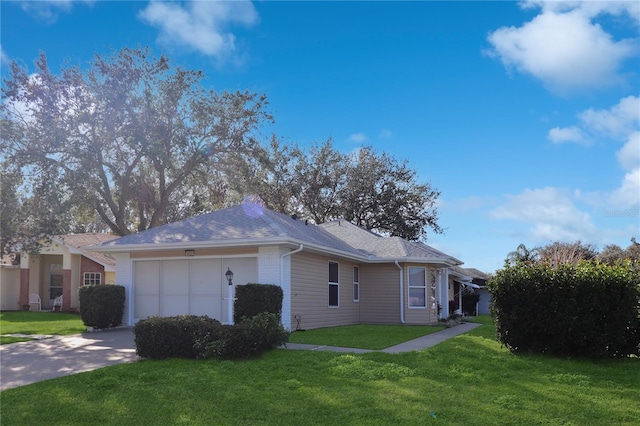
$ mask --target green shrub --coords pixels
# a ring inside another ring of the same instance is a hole
[[[264,312],[274,313],[280,321],[282,308],[283,292],[281,287],[275,285],[261,284],[249,284],[236,286],[236,299],[234,305],[234,323],[240,323],[243,318],[249,318]]]
[[[219,339],[222,332],[222,326],[220,322],[207,316],[183,315],[172,317],[153,317],[141,320],[134,326],[135,342],[137,354],[141,357],[155,359],[162,359],[174,357],[189,358],[197,358],[201,351],[202,342],[214,341]]]
[[[200,357],[204,358],[213,357],[229,359],[246,358],[262,353],[286,343],[289,337],[289,332],[282,327],[278,318],[275,314],[263,312],[234,325],[226,325],[222,327],[222,332],[219,339],[212,340],[205,345]]]
[[[125,296],[125,290],[123,286],[102,284],[104,285],[83,286],[79,289],[79,306],[81,318],[85,326],[94,327],[99,329],[117,326],[121,324],[124,310]]]
[[[640,353],[640,322],[638,309],[640,273],[624,264],[611,266],[589,262],[583,262],[576,265],[564,264],[553,267],[543,264],[506,266],[495,275],[488,285],[492,300],[491,310],[495,320],[498,340],[513,352],[526,352],[547,353],[555,355],[599,358],[625,356]]]

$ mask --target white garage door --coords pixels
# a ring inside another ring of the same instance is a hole
[[[257,282],[257,258],[239,258],[219,259],[191,259],[136,261],[134,265],[134,319],[137,320],[156,315],[163,316],[172,316],[184,314],[206,315],[226,323],[228,316],[228,283],[224,275],[229,267],[234,273],[233,286]]]

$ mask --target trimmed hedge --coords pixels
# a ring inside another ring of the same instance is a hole
[[[234,305],[234,323],[240,323],[243,318],[249,318],[264,312],[274,313],[280,321],[282,308],[283,292],[281,287],[274,285],[249,283],[249,284],[237,286],[235,295],[236,299]]]
[[[288,342],[289,332],[284,329],[275,314],[267,313],[262,313],[234,325],[223,325],[218,321],[205,316],[184,315],[173,317],[153,317],[139,321],[134,327],[136,349],[139,356],[152,359],[162,359],[174,357],[187,358],[209,358],[213,357],[226,359],[245,358],[259,354]]]
[[[288,342],[289,332],[283,328],[277,316],[271,313],[263,312],[234,325],[224,325],[219,339],[215,340],[212,336],[204,342],[200,343],[200,358],[208,358],[212,357],[228,359],[246,358],[260,354],[284,344]]]
[[[143,358],[162,359],[174,357],[189,358],[198,358],[199,350],[195,343],[208,338],[218,340],[222,332],[222,324],[218,321],[207,316],[182,315],[173,317],[152,317],[138,321],[134,327],[135,341],[137,354]]]
[[[79,288],[79,307],[81,319],[86,326],[98,328],[99,329],[118,326],[122,324],[125,300],[125,290],[123,286],[106,284],[100,285],[84,286]]]
[[[583,262],[576,265],[564,264],[553,267],[544,264],[504,266],[487,285],[492,298],[491,310],[495,321],[498,340],[513,352],[547,353],[555,355],[597,358],[626,356],[640,353],[639,286],[640,272],[624,264],[612,266],[588,262]]]

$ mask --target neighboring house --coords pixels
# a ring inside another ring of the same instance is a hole
[[[292,330],[364,323],[391,323],[432,324],[449,315],[448,302],[454,293],[451,267],[461,265],[461,261],[424,244],[406,241],[398,237],[382,237],[343,220],[338,220],[317,226],[267,209],[255,204],[247,203],[129,235],[91,247],[93,251],[112,254],[116,261],[116,282],[126,288],[125,324],[132,325],[141,319],[156,315],[167,316],[182,314],[208,315],[225,323],[232,323],[232,307],[228,295],[233,292],[224,276],[229,269],[234,273],[233,286],[251,283],[275,284],[281,286],[284,292],[282,322],[285,327]],[[438,303],[442,306],[438,316]]]
[[[17,309],[29,303],[29,294],[34,293],[40,295],[42,309],[52,309],[54,300],[58,296],[63,295],[62,311],[76,310],[78,306],[78,291],[81,286],[87,285],[115,283],[115,261],[113,257],[107,254],[90,251],[85,247],[116,239],[115,235],[92,233],[94,234],[73,234],[52,237],[51,243],[42,247],[39,254],[33,256],[21,252],[20,261],[19,278],[18,282],[12,285],[19,287],[19,299],[14,306],[9,306],[5,309]]]
[[[489,314],[490,295],[489,294],[486,287],[486,283],[490,277],[490,275],[474,268],[464,268],[457,266],[452,268],[454,274],[464,277],[464,278],[457,281],[461,287],[456,287],[455,297],[459,302],[458,306],[462,306],[462,291],[463,286],[467,286],[476,290],[480,297],[476,309],[476,315],[482,315]]]
[[[20,295],[20,289],[19,285],[20,275],[20,255],[15,253],[10,256],[4,256],[0,257],[0,310],[14,310],[19,309]]]

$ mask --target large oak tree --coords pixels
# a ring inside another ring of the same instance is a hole
[[[40,210],[32,212],[48,225],[39,228],[42,235],[65,230],[44,216],[60,210],[60,206],[73,206],[87,216],[97,215],[117,236],[158,226],[205,209],[219,207],[224,201],[225,177],[221,175],[222,165],[229,157],[250,156],[259,145],[255,135],[260,126],[271,119],[266,110],[266,97],[248,92],[219,92],[202,87],[203,72],[174,67],[166,56],[154,57],[149,50],[125,48],[106,57],[96,55],[90,67],[68,66],[55,73],[50,69],[45,53],[40,54],[34,74],[15,62],[10,64],[10,76],[3,81],[1,106],[2,134],[0,141],[1,160],[12,167],[11,173],[25,178],[21,190],[25,199],[39,198],[38,191],[42,193]],[[36,225],[29,232],[38,232]]]
[[[399,162],[391,155],[376,152],[372,147],[366,146],[349,155],[340,153],[330,139],[320,144],[314,144],[307,149],[281,143],[277,138],[273,138],[270,145],[248,165],[231,185],[238,191],[257,194],[269,208],[288,214],[295,214],[318,224],[342,217],[364,228],[386,235],[398,236],[411,240],[426,239],[428,231],[439,233],[444,232],[438,223],[437,199],[440,193],[429,184],[418,180],[417,173],[407,162]]]

